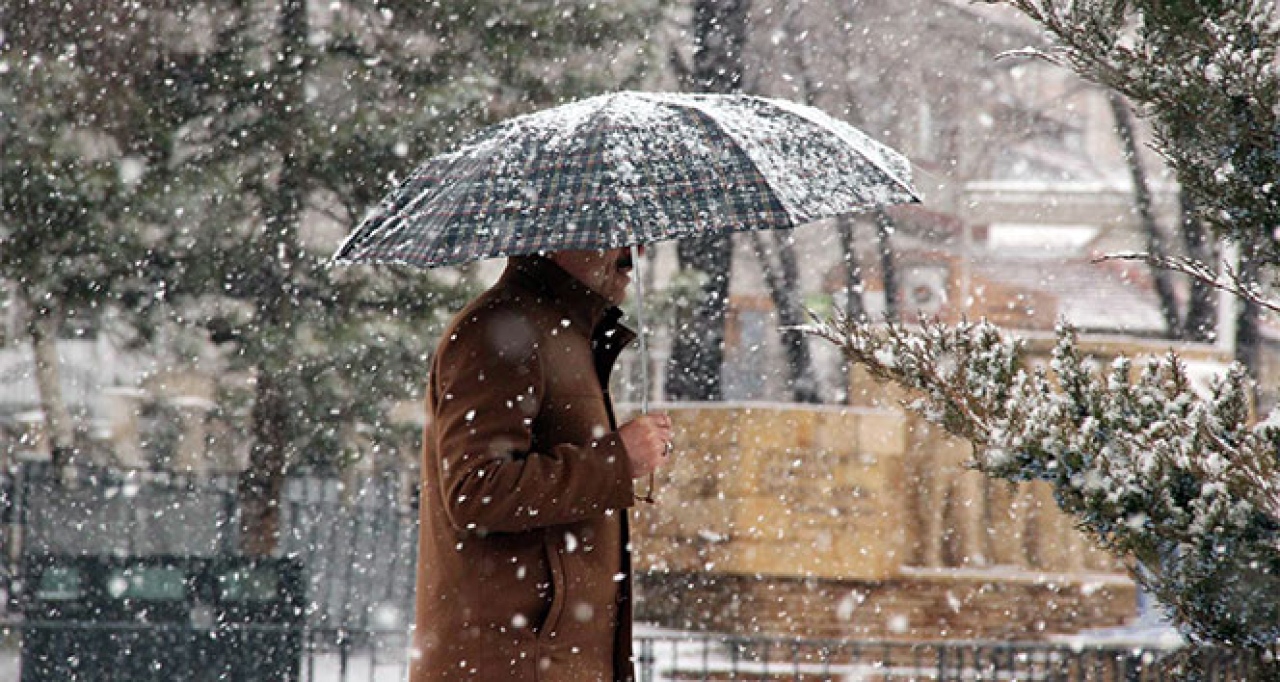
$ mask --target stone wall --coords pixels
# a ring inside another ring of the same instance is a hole
[[[886,411],[720,405],[670,408],[676,424],[678,465],[665,468],[658,481],[658,504],[637,512],[637,555],[645,567],[660,570],[716,570],[741,574],[771,574],[873,579],[892,574],[901,563],[908,539],[901,521],[906,511],[905,500],[895,492],[904,478],[902,453],[906,440],[903,418]]]
[[[869,581],[770,575],[743,575],[718,572],[642,573],[637,576],[638,618],[683,630],[832,639],[908,640],[912,641],[971,640],[1029,641],[1088,628],[1122,625],[1135,616],[1134,584],[1121,575],[1039,574],[997,569],[988,571],[951,570],[921,571],[906,569],[897,578]]]
[[[676,424],[677,462],[658,477],[656,505],[642,507],[633,513],[639,618],[674,627],[756,634],[877,637],[909,639],[1035,637],[1121,623],[1136,614],[1136,590],[1117,560],[1093,547],[1055,507],[1048,486],[996,483],[965,467],[969,447],[896,408],[881,406],[839,407],[745,404],[666,405]]]

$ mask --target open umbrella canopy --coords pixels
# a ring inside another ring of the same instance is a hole
[[[916,202],[908,160],[854,128],[814,108],[785,101],[740,95],[621,92],[593,97],[505,121],[477,132],[452,152],[432,158],[418,168],[363,221],[334,255],[337,263],[392,263],[431,268],[479,259],[570,249],[609,249],[709,233],[790,228],[815,220],[892,204]]]

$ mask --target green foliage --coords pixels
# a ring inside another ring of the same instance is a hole
[[[54,40],[69,28],[58,24],[31,26],[20,20],[19,6],[0,13],[0,135],[5,152],[0,161],[0,277],[14,283],[22,298],[48,315],[88,307],[107,300],[121,283],[134,277],[133,259],[138,255],[138,238],[119,226],[134,188],[126,154],[127,136],[120,133],[138,114],[126,104],[112,109],[95,100],[91,93],[115,92],[118,80],[87,68],[91,56],[74,43]]]
[[[811,332],[836,344],[847,358],[866,367],[873,376],[917,390],[919,397],[909,407],[975,445],[975,467],[985,474],[1015,482],[1038,480],[1052,483],[1058,504],[1106,549],[1137,559],[1137,576],[1170,611],[1176,621],[1199,637],[1225,644],[1267,647],[1280,638],[1280,425],[1250,425],[1247,376],[1237,364],[1203,396],[1195,391],[1177,355],[1149,359],[1137,373],[1128,358],[1118,357],[1106,372],[1080,353],[1075,331],[1063,325],[1048,367],[1028,367],[1023,342],[1006,340],[991,324],[925,325],[916,332],[898,325],[874,326],[861,321],[838,318],[815,325]]]
[[[338,240],[396,180],[467,132],[508,115],[635,79],[647,66],[638,42],[664,4],[661,0],[614,3],[353,0],[346,2],[204,0],[200,2],[72,0],[55,5],[19,0],[0,7],[0,137],[6,150],[0,171],[0,277],[30,289],[32,300],[123,309],[139,345],[167,338],[168,349],[148,348],[222,380],[230,414],[255,417],[255,453],[265,453],[270,477],[293,467],[332,470],[353,459],[352,450],[404,439],[403,427],[387,422],[388,407],[419,392],[440,320],[471,292],[466,278],[447,285],[431,275],[382,269],[332,270],[326,262]],[[270,376],[271,392],[254,393],[252,378]]]

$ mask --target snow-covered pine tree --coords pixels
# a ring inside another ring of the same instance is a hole
[[[839,317],[812,326],[811,332],[837,345],[848,359],[867,368],[872,376],[914,389],[917,397],[908,407],[974,444],[974,467],[987,475],[1013,482],[1040,480],[1053,484],[1057,503],[1106,549],[1136,559],[1134,576],[1168,608],[1174,620],[1207,641],[1257,647],[1276,644],[1280,631],[1280,424],[1250,425],[1246,374],[1237,364],[1204,397],[1197,394],[1175,354],[1150,359],[1139,369],[1122,356],[1105,368],[1080,354],[1074,329],[1061,324],[1049,367],[1029,367],[1022,342],[1006,338],[991,323],[963,323],[952,328],[930,322],[913,331],[894,323],[882,327]]]

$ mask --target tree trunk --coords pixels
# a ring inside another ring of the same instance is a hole
[[[1196,278],[1190,278],[1190,294],[1183,322],[1183,338],[1205,343],[1212,342],[1216,335],[1218,291]],[[1187,255],[1198,262],[1212,264],[1220,259],[1214,243],[1204,226],[1195,213],[1195,207],[1188,193],[1184,191],[1180,193],[1181,232]]]
[[[264,223],[255,248],[260,263],[254,322],[265,340],[259,349],[251,429],[253,438],[249,465],[239,478],[241,551],[250,556],[268,556],[276,551],[279,541],[279,521],[281,494],[289,460],[291,412],[287,376],[292,343],[294,296],[290,282],[291,267],[298,259],[297,227],[305,188],[297,135],[303,134],[301,113],[305,105],[303,83],[305,75],[308,28],[305,0],[283,0],[280,17],[281,56],[273,89],[266,102],[266,114],[282,132],[278,138],[279,176],[272,192],[263,197]]]
[[[716,401],[723,398],[722,377],[726,317],[732,261],[732,242],[727,234],[684,239],[677,246],[677,257],[681,270],[694,270],[703,274],[705,279],[697,299],[677,308],[672,348],[668,364],[665,392],[671,399]],[[702,92],[727,93],[739,91],[743,72],[742,48],[746,41],[748,0],[696,0],[694,8],[695,48],[691,75],[696,88]]]
[[[877,242],[882,281],[884,289],[884,313],[887,319],[898,320],[897,282],[896,270],[891,239],[894,226],[891,218],[885,210],[877,209],[874,215],[877,234]]]
[[[698,292],[699,299],[678,304],[671,352],[667,367],[665,393],[670,399],[679,400],[716,401],[723,399],[722,372],[724,354],[726,314],[733,246],[728,236],[718,235],[710,238],[690,238],[677,243],[677,255],[680,268],[702,272],[707,279]]]
[[[270,556],[278,547],[280,532],[280,503],[288,457],[287,422],[289,418],[287,393],[271,372],[260,368],[257,377],[255,399],[251,414],[253,440],[248,468],[240,475],[238,486],[240,514],[240,536],[241,552],[247,556]]]
[[[849,216],[844,215],[836,218],[836,230],[840,240],[844,270],[845,303],[843,312],[846,317],[856,319],[865,317],[865,302],[863,298],[864,287],[861,275],[861,271],[854,234],[854,222]]]
[[[77,465],[74,422],[62,392],[60,374],[60,360],[57,347],[57,332],[61,318],[59,312],[42,303],[37,303],[24,296],[24,305],[29,316],[27,328],[33,351],[35,379],[45,423],[45,430],[50,448],[53,470],[60,476],[67,467]]]
[[[731,93],[740,91],[743,74],[742,54],[747,40],[747,18],[751,0],[695,0],[694,17],[695,48],[693,56],[693,79],[698,90],[702,92],[719,93]]]
[[[1164,241],[1153,212],[1150,189],[1137,145],[1131,111],[1121,96],[1111,92],[1108,97],[1118,135],[1123,146],[1133,185],[1135,208],[1138,214],[1142,231],[1146,240],[1146,250],[1155,257],[1162,258],[1167,257]],[[1151,265],[1152,277],[1167,335],[1181,338],[1183,327],[1170,274],[1167,270]]]
[[[861,276],[861,270],[857,254],[853,220],[847,214],[836,218],[836,229],[840,240],[844,270],[844,283],[845,297],[843,313],[848,319],[864,319],[866,315],[865,302],[863,298],[864,287]],[[841,353],[840,367],[841,385],[846,404],[852,391],[851,376],[851,367]]]
[[[775,249],[781,265],[775,266],[759,232],[749,232],[755,252],[763,271],[766,285],[778,316],[780,339],[787,359],[788,383],[794,402],[805,403],[821,403],[806,335],[797,328],[804,323],[795,296],[798,279],[798,270],[793,246],[789,241],[791,233],[773,232]]]
[[[1258,397],[1256,380],[1261,377],[1261,336],[1260,323],[1262,308],[1246,298],[1240,297],[1237,312],[1234,360],[1246,368],[1250,377],[1256,379],[1252,384],[1253,398],[1255,405]],[[1239,270],[1240,281],[1253,283],[1259,281],[1260,271],[1259,262],[1264,256],[1251,250],[1242,254]]]

